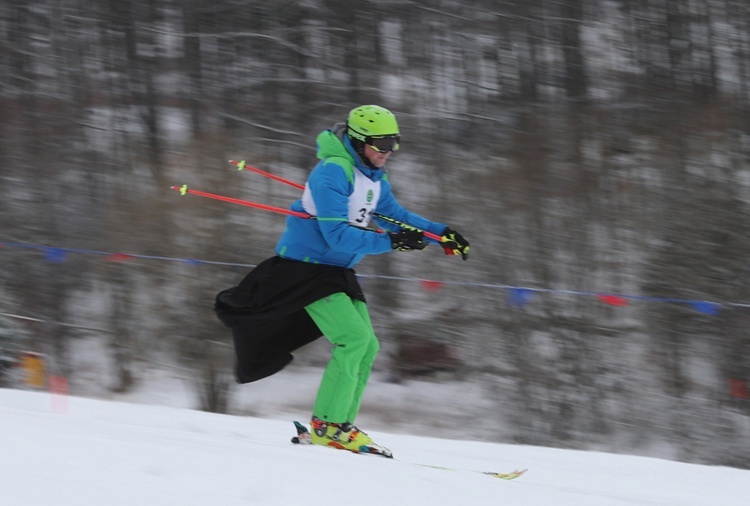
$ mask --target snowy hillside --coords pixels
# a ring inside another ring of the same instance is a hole
[[[750,494],[750,471],[684,464],[657,459],[498,444],[452,441],[371,432],[375,440],[394,450],[397,460],[352,454],[320,447],[300,447],[288,443],[294,431],[290,421],[208,414],[191,410],[84,399],[54,397],[49,394],[0,389],[0,502],[5,506],[86,505],[181,505],[264,505],[271,506],[348,504],[362,506],[405,505],[453,505],[657,506],[746,505]],[[525,466],[531,470],[516,481],[503,481],[470,470],[508,471]],[[448,470],[419,466],[412,463],[452,467]]]

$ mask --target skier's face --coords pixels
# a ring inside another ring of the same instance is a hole
[[[392,151],[389,150],[380,152],[375,150],[369,145],[365,144],[364,150],[364,154],[368,159],[373,166],[380,168],[384,166]]]

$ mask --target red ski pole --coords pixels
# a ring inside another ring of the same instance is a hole
[[[306,219],[315,219],[315,217],[304,212],[300,212],[259,203],[225,196],[191,189],[185,185],[180,186],[171,186],[170,189],[178,191],[183,195],[190,194],[212,199],[259,209]],[[384,230],[376,229],[375,232],[385,232]]]
[[[172,186],[170,189],[179,191],[183,195],[192,194],[212,199],[264,210],[293,216],[306,219],[310,219],[314,217],[306,213],[300,212],[259,203],[224,196],[190,189],[185,185],[180,186]]]
[[[304,190],[305,186],[300,184],[276,175],[269,173],[257,168],[247,165],[245,161],[243,160],[239,162],[234,160],[229,160],[229,162],[237,166],[239,171],[244,170],[249,170],[293,187],[300,190]]]
[[[238,170],[249,170],[300,190],[304,190],[305,186],[277,175],[272,174],[257,168],[247,165],[244,160],[241,161],[229,160],[230,163],[238,167]],[[400,226],[408,225],[397,220],[375,213],[375,216],[394,224]],[[442,237],[428,231],[422,231],[424,236],[438,241],[439,242],[444,242]]]

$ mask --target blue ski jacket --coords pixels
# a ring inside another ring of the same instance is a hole
[[[384,253],[393,250],[389,234],[366,228],[373,217],[380,229],[395,231],[399,227],[374,217],[373,213],[381,214],[423,230],[442,235],[448,225],[430,221],[409,211],[400,205],[392,194],[391,187],[384,169],[373,169],[366,166],[351,145],[344,123],[340,123],[320,133],[317,138],[317,157],[321,160],[313,169],[306,183],[302,198],[291,204],[291,210],[309,213],[316,219],[305,219],[288,215],[285,228],[274,251],[277,255],[286,259],[352,268],[367,255]]]

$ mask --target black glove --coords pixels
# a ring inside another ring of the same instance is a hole
[[[424,239],[424,234],[421,230],[401,228],[398,232],[389,232],[393,249],[399,251],[423,250],[428,244]]]
[[[469,242],[459,233],[449,227],[447,227],[443,233],[442,238],[441,246],[444,250],[446,255],[461,255],[463,260],[467,260],[469,249]]]

